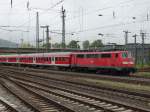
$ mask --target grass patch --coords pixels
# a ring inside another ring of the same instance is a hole
[[[137,67],[136,68],[140,69],[150,67],[150,65],[148,64],[143,64],[145,65],[139,64],[135,66]]]
[[[149,77],[150,79],[150,72],[139,72],[134,75],[139,76]]]
[[[94,79],[85,78],[81,78],[77,80],[79,80],[88,81],[86,82],[94,83],[100,85],[104,85],[109,87],[118,88],[130,90],[133,90],[144,91],[142,90],[150,92],[150,86],[141,85],[135,84],[131,84],[119,82],[111,81],[100,80]]]

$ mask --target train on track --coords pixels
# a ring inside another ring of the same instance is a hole
[[[109,51],[105,52],[64,52],[46,53],[42,53],[24,54],[20,54],[4,55],[0,55],[0,63],[3,64],[17,64],[29,66],[39,66],[55,68],[63,70],[74,70],[72,71],[78,70],[83,71],[90,70],[88,71],[93,70],[99,72],[106,72],[123,73],[127,74],[136,72],[136,70],[134,66],[134,61],[129,52],[127,51]]]

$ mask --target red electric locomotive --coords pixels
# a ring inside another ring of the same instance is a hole
[[[0,58],[0,63],[11,64],[17,64],[19,63],[25,65],[43,66],[54,67],[60,69],[80,70],[86,70],[105,71],[114,72],[114,71],[126,73],[135,72],[136,70],[134,66],[134,62],[128,51],[113,51],[109,52],[65,52],[47,53],[43,53],[29,54],[25,54],[7,55],[1,55]]]
[[[134,62],[133,59],[130,54],[126,51],[114,51],[110,52],[85,52],[81,53],[81,52],[76,53],[72,53],[71,60],[71,67],[74,68],[81,68],[79,69],[84,68],[85,70],[90,69],[92,69],[98,71],[98,70],[101,71],[106,71],[113,72],[115,71],[127,73],[133,72],[133,74],[136,70],[134,66]]]

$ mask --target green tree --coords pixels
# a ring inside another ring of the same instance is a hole
[[[90,47],[90,42],[87,40],[83,42],[82,45],[84,50],[91,48]]]
[[[78,43],[79,41],[72,40],[72,42],[71,40],[67,47],[70,48],[79,48],[80,50],[80,45]]]
[[[20,47],[23,48],[31,48],[35,47],[28,42],[22,42],[24,43],[20,44]]]
[[[59,43],[55,43],[51,46],[54,48],[61,48],[61,44]]]
[[[46,48],[47,46],[46,42],[43,46],[42,44],[42,48]],[[51,48],[51,43],[48,44],[49,48]]]
[[[102,47],[103,45],[102,41],[99,39],[94,41],[93,41],[90,46],[90,48],[94,49],[98,49]]]

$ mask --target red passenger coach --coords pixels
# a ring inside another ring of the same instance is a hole
[[[128,73],[133,72],[135,72],[135,69],[133,60],[129,53],[126,51],[113,51],[109,52],[65,52],[47,53],[43,53],[25,54],[7,55],[1,55],[0,58],[0,63],[7,64],[15,63],[16,64],[30,65],[39,66],[43,66],[54,67],[60,69],[81,70],[88,70],[103,71],[107,71],[111,72],[116,71]]]

